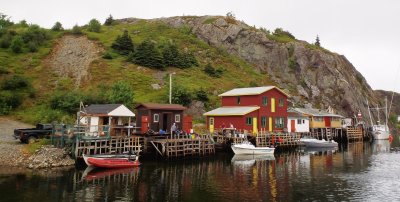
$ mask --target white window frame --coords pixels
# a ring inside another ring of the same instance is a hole
[[[181,119],[180,114],[175,114],[175,122],[180,122]]]
[[[159,114],[154,114],[153,117],[153,122],[158,123],[159,121]]]

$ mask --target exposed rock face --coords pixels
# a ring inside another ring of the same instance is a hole
[[[53,147],[54,146],[44,146],[41,148],[31,156],[27,159],[25,164],[28,165],[28,168],[38,169],[39,168],[47,168],[65,166],[75,165],[75,162],[69,155],[65,150]]]
[[[363,77],[344,56],[329,52],[321,48],[316,48],[303,41],[296,41],[285,43],[277,42],[268,38],[268,36],[263,32],[238,21],[232,22],[222,17],[202,16],[204,17],[177,17],[157,19],[175,27],[188,26],[192,28],[192,32],[199,38],[216,47],[223,47],[231,54],[236,55],[254,65],[257,70],[268,73],[274,79],[278,86],[289,91],[291,95],[297,98],[292,100],[294,102],[301,102],[296,104],[301,104],[307,101],[313,104],[313,107],[326,109],[330,105],[336,112],[346,116],[352,116],[360,110],[364,114],[368,113],[366,106],[366,100],[368,97],[370,103],[375,103],[376,101],[374,93]],[[124,22],[135,23],[135,19],[125,19]],[[289,59],[293,60],[295,65],[289,65]],[[302,97],[299,100],[297,96]]]
[[[60,39],[48,59],[48,63],[57,74],[62,77],[67,77],[72,78],[75,82],[75,86],[78,88],[84,79],[88,79],[89,76],[88,71],[89,66],[91,62],[99,57],[99,53],[103,49],[93,42],[89,40],[84,36],[73,36],[67,35]]]

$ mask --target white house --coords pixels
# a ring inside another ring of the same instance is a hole
[[[92,136],[113,135],[130,135],[132,127],[133,120],[131,120],[135,115],[132,111],[122,104],[94,104],[85,108],[78,113],[79,120],[79,124],[80,124],[86,127],[86,134]]]
[[[310,131],[309,122],[309,117],[304,115],[294,109],[288,109],[288,117],[287,126],[288,132],[294,132],[303,133],[308,132]]]

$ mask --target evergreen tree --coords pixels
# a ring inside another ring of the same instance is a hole
[[[118,81],[118,82],[112,85],[111,90],[108,95],[108,98],[109,102],[116,104],[123,104],[127,106],[128,107],[132,105],[133,104],[134,94],[134,93],[131,87],[127,82],[123,81]]]
[[[109,26],[111,26],[114,22],[115,21],[112,16],[111,13],[108,18],[105,20],[104,25]]]
[[[163,50],[163,52],[162,52],[165,63],[166,66],[170,66],[170,67],[174,66],[177,67],[178,62],[179,64],[180,55],[177,46],[173,44],[168,44]]]
[[[134,51],[134,46],[131,38],[127,30],[125,30],[122,36],[120,34],[117,38],[113,43],[111,46],[112,48],[122,55],[130,55],[128,54]]]
[[[165,66],[164,61],[163,55],[161,53],[157,48],[154,43],[153,43],[149,40],[145,40],[139,45],[137,49],[133,54],[133,56],[131,62],[133,62],[136,64],[144,66],[149,67],[155,68],[163,70]]]
[[[319,36],[317,34],[315,45],[319,47],[321,47]]]
[[[54,31],[61,31],[65,29],[63,28],[61,23],[57,21],[51,29]]]
[[[89,22],[88,27],[88,31],[93,32],[97,32],[98,34],[101,30],[101,26],[100,22],[96,19],[93,19]]]

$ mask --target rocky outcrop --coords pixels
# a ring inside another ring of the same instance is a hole
[[[47,64],[56,72],[58,76],[63,77],[67,77],[73,79],[76,89],[80,86],[83,81],[89,79],[89,75],[88,71],[90,63],[99,57],[99,53],[104,50],[94,42],[89,40],[86,36],[76,36],[66,35],[59,40],[47,60]]]
[[[27,159],[24,164],[29,168],[33,169],[58,167],[75,165],[75,160],[72,159],[67,152],[63,149],[56,148],[51,145],[47,146],[42,147]]]
[[[366,98],[371,104],[376,102],[374,93],[364,78],[344,56],[333,53],[321,48],[311,45],[306,42],[297,40],[285,43],[274,41],[264,32],[253,27],[249,26],[244,23],[223,17],[209,16],[201,17],[178,17],[155,19],[166,23],[174,27],[189,26],[194,34],[199,38],[211,45],[217,47],[223,47],[226,51],[239,57],[252,64],[258,71],[267,73],[280,87],[289,91],[292,96],[292,102],[297,105],[302,105],[309,102],[315,107],[320,108],[328,108],[329,105],[339,113],[346,116],[352,116],[360,110],[364,115],[368,113],[366,106]],[[132,23],[137,22],[137,19],[126,19],[121,22]]]

